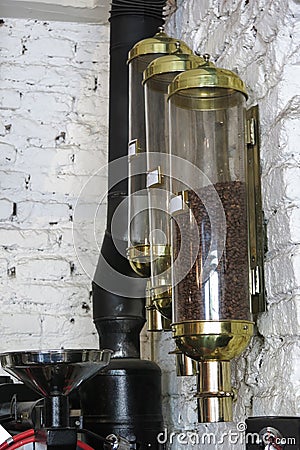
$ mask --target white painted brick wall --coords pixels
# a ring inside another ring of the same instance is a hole
[[[5,19],[4,24],[0,28],[0,72],[1,76],[0,93],[0,260],[1,338],[0,351],[69,347],[98,347],[98,337],[92,321],[91,304],[91,281],[80,266],[73,243],[72,227],[77,199],[84,185],[97,169],[106,163],[107,153],[108,67],[108,52],[109,30],[108,25],[94,25]],[[99,195],[106,191],[106,178],[98,175],[93,183],[99,190],[84,190],[82,202],[90,204],[90,217],[97,208]],[[95,267],[98,257],[98,249],[89,248],[89,239],[83,234],[77,233],[77,240],[80,254],[88,253],[91,264]],[[105,203],[97,225],[100,230],[98,239],[100,246],[105,224]],[[76,229],[81,229],[87,217],[82,214],[76,214]]]
[[[167,30],[170,35],[183,39],[194,49],[202,53],[210,53],[217,65],[237,72],[247,85],[250,97],[247,105],[260,104],[263,199],[267,224],[269,249],[266,258],[266,284],[268,299],[268,311],[260,316],[258,323],[258,334],[240,359],[232,364],[233,380],[239,391],[239,396],[234,409],[234,424],[197,424],[196,401],[193,397],[196,387],[196,380],[192,377],[177,378],[174,374],[174,358],[166,353],[174,347],[169,333],[154,336],[156,352],[154,358],[163,369],[164,414],[170,438],[170,432],[195,431],[201,437],[205,432],[214,433],[217,439],[221,439],[222,433],[237,432],[236,423],[251,415],[298,415],[300,402],[299,358],[300,354],[299,340],[300,322],[300,278],[299,274],[300,234],[299,218],[300,204],[299,98],[297,94],[300,86],[299,65],[300,29],[299,25],[300,9],[299,2],[288,0],[241,1],[231,0],[177,0],[177,9],[168,19]],[[231,445],[228,437],[223,444],[206,444],[200,447],[209,450],[224,448],[235,450],[245,450],[239,433],[238,443]],[[197,447],[178,444],[175,437],[169,448],[175,450]],[[150,337],[146,334],[144,347],[146,354]]]
[[[108,26],[17,20],[6,20],[0,28],[0,57],[1,71],[0,104],[0,198],[1,350],[78,346],[97,346],[97,338],[91,316],[90,281],[78,263],[73,245],[71,217],[82,188],[97,167],[106,164],[107,140],[108,55]],[[176,378],[174,371],[174,358],[167,352],[174,348],[169,333],[155,335],[154,358],[163,369],[164,415],[169,432],[194,431],[198,433],[213,432],[220,439],[222,432],[236,431],[236,423],[248,415],[296,415],[299,411],[299,346],[298,342],[300,315],[299,299],[300,291],[299,256],[300,252],[299,115],[299,21],[299,5],[291,0],[260,0],[255,2],[228,0],[177,0],[177,10],[168,20],[168,33],[183,39],[197,51],[210,53],[218,65],[237,71],[247,84],[250,95],[249,105],[259,103],[261,119],[263,196],[268,229],[269,249],[266,260],[266,282],[268,297],[268,311],[260,316],[258,327],[259,334],[241,358],[233,364],[233,379],[240,391],[235,410],[235,423],[203,425],[196,423],[195,378]],[[83,226],[93,213],[99,197],[106,192],[106,174],[100,174],[83,194],[83,208],[77,209],[76,230],[80,250],[88,256],[90,267],[96,264],[99,250],[91,248],[87,231]],[[105,203],[100,207],[97,239],[100,246],[105,224]],[[244,449],[243,444],[226,444],[202,446],[207,450],[222,448]],[[147,334],[142,337],[145,353],[149,356],[150,338]],[[169,447],[176,450],[189,447],[175,443]],[[173,10],[176,2],[170,1]]]

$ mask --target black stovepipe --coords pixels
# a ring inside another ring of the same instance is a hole
[[[94,320],[100,339],[100,348],[109,348],[115,351],[114,357],[139,357],[139,334],[145,322],[145,291],[146,283],[139,279],[139,284],[135,282],[137,277],[125,256],[127,244],[127,215],[123,217],[124,221],[118,227],[117,235],[112,235],[111,223],[114,214],[120,203],[126,200],[128,192],[128,165],[127,167],[129,109],[128,68],[127,63],[128,53],[134,44],[144,38],[152,37],[163,23],[163,8],[166,0],[153,1],[141,0],[114,0],[112,4],[110,23],[110,80],[109,103],[109,150],[108,159],[109,163],[124,157],[120,166],[116,167],[110,163],[108,170],[108,188],[107,227],[93,283],[93,310]],[[112,276],[110,268],[129,278],[126,295],[122,295],[122,287],[118,293],[113,293],[103,288],[103,279],[107,279]]]
[[[111,363],[105,370],[81,387],[81,400],[85,428],[103,436],[110,434],[119,434],[132,441],[132,449],[157,449],[161,448],[157,441],[157,435],[162,429],[161,396],[161,375],[160,368],[152,362],[140,360],[140,333],[145,321],[145,295],[146,281],[137,278],[125,256],[127,244],[127,215],[119,220],[117,235],[113,233],[111,225],[114,214],[119,205],[126,200],[128,193],[128,168],[127,164],[128,140],[129,81],[127,61],[128,53],[135,43],[143,39],[152,37],[163,23],[163,10],[166,0],[113,0],[110,21],[110,80],[109,103],[109,163],[122,158],[117,168],[109,164],[108,181],[107,227],[92,286],[93,294],[93,317],[99,336],[100,348],[108,348],[114,351]],[[122,286],[113,280],[113,270],[127,278],[126,292],[122,292]],[[108,279],[112,279],[112,292],[106,288]],[[97,442],[90,441],[91,446]]]

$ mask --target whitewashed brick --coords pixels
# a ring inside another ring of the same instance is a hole
[[[97,62],[101,61],[105,64],[109,63],[108,62],[107,43],[105,42],[99,42],[95,44],[90,42],[84,41],[78,43],[76,50],[76,55],[75,60],[78,62],[86,61],[89,62],[93,61]]]
[[[6,224],[0,225],[0,245],[8,247],[10,249],[23,249],[46,248],[48,243],[48,236],[49,232],[46,230],[41,231],[39,230],[32,230],[8,229]]]
[[[6,259],[4,258],[0,258],[0,274],[1,278],[6,276],[7,272],[8,264]]]
[[[90,176],[86,175],[80,175],[68,174],[63,167],[60,166],[59,171],[60,173],[51,174],[43,173],[33,173],[31,181],[32,189],[33,191],[47,193],[50,197],[52,194],[57,196],[58,201],[60,201],[60,195],[64,195],[66,199],[69,198],[71,202],[75,203],[75,201],[83,188],[89,180]],[[103,173],[102,176],[95,176],[95,180],[99,182],[99,186],[103,187],[106,183]],[[89,191],[89,196],[93,197],[96,201],[99,197],[99,191]]]
[[[41,22],[38,27],[31,30],[31,35],[34,37],[39,37],[39,34],[42,30],[45,36],[51,35],[49,36],[57,37],[58,32],[61,39],[68,39],[74,42],[83,42],[87,41],[95,43],[100,43],[104,42],[109,43],[109,30],[110,32],[109,24],[105,24],[101,26],[99,26],[92,24],[87,24],[77,23],[75,27],[71,25],[70,27],[68,23],[51,22],[43,26]]]
[[[28,201],[18,203],[18,208],[17,213],[18,221],[23,222],[33,223],[43,225],[49,225],[57,223],[62,221],[63,222],[70,221],[70,210],[69,205],[65,204],[49,203],[42,204],[44,203],[32,202]]]
[[[300,208],[292,208],[289,212],[290,222],[290,226],[291,242],[294,244],[299,244],[300,242]]]
[[[81,318],[77,317],[75,318],[71,316],[63,318],[63,320],[58,321],[56,316],[44,315],[42,322],[43,332],[42,345],[45,347],[54,346],[54,348],[76,348],[76,344],[73,343],[80,340],[80,348],[98,348],[98,336],[94,327],[91,327],[91,318]]]
[[[9,220],[12,214],[13,210],[13,206],[11,202],[7,200],[3,199],[0,199],[0,222]]]
[[[0,171],[0,186],[2,193],[8,190],[20,190],[25,189],[25,179],[29,175],[22,172],[11,170],[10,171],[6,170],[5,171],[1,170]]]
[[[38,259],[27,259],[23,258],[17,261],[16,262],[16,276],[22,280],[26,279],[43,280],[61,280],[65,278],[70,276],[70,266],[69,262],[61,260],[57,258],[50,259],[50,257],[46,258],[42,257]]]
[[[16,159],[16,150],[14,146],[10,144],[3,142],[0,141],[0,166],[2,166],[14,163]]]
[[[106,119],[106,112],[104,108],[101,108],[102,104],[105,108],[106,104],[102,99],[95,95],[90,95],[88,96],[79,98],[75,105],[75,111],[82,116],[91,114],[91,111],[99,111],[98,115],[99,119],[99,120]]]
[[[3,81],[5,80],[11,83],[12,87],[15,84],[25,85],[36,84],[41,82],[47,74],[47,70],[46,66],[34,65],[36,66],[25,66],[20,62],[3,62],[1,66],[1,76]]]
[[[33,309],[38,315],[52,310],[51,305],[56,304],[55,310],[57,314],[65,314],[73,311],[75,315],[91,316],[91,309],[87,310],[82,308],[83,304],[90,305],[90,296],[88,286],[78,286],[78,284],[72,283],[70,279],[68,283],[64,279],[50,280],[34,280],[30,278],[23,280],[18,280],[18,273],[17,276],[6,281],[5,288],[5,292],[2,292],[2,303],[5,309],[11,308],[11,312],[20,312],[20,307],[27,311]],[[22,300],[21,305],[13,299],[17,299],[19,295]]]
[[[107,146],[108,78],[108,56],[109,26],[54,22],[45,23],[28,20],[6,19],[0,30],[1,49],[0,53],[1,81],[0,134],[1,138],[0,159],[0,199],[6,222],[0,222],[0,257],[2,321],[1,351],[33,349],[55,347],[98,347],[98,336],[92,321],[90,290],[91,282],[80,265],[74,245],[72,228],[75,203],[81,190],[97,166],[97,154],[101,167],[106,161]],[[100,192],[106,189],[106,173],[96,177],[97,190],[87,191],[82,199],[97,206]],[[94,97],[93,102],[84,106],[80,118],[74,105],[84,105],[87,97]],[[99,251],[89,250],[95,268]],[[105,219],[98,234],[102,240]],[[88,42],[88,52],[83,51]],[[11,217],[13,210],[17,215]]]
[[[11,89],[9,90],[0,90],[0,109],[4,109],[15,110],[19,108],[20,106],[20,93],[17,91]]]
[[[20,36],[16,37],[11,36],[8,32],[7,34],[7,28],[3,27],[0,31],[1,46],[0,51],[0,57],[4,59],[18,58],[22,53],[22,47],[21,38]]]
[[[10,315],[8,310],[6,314],[2,314],[0,319],[1,327],[4,335],[15,335],[15,334],[19,335],[19,338],[24,335],[35,335],[39,333],[40,329],[40,321],[38,316],[31,312],[32,313],[23,314],[25,313],[19,314],[15,313]]]
[[[58,59],[71,58],[74,56],[74,43],[66,39],[62,40],[58,38],[50,37],[44,38],[38,38],[34,40],[29,40],[26,44],[27,50],[26,55],[27,60],[33,59],[35,61],[41,61],[49,60],[49,58],[54,58]]]
[[[107,157],[106,159],[107,148],[108,124],[105,122],[100,125],[91,121],[90,127],[88,128],[83,124],[74,120],[72,123],[68,123],[66,127],[67,132],[66,135],[66,140],[69,145],[73,145],[78,149],[82,150],[83,153],[78,152],[76,156],[77,161],[77,165],[80,165],[78,158],[83,158],[87,156],[87,152],[92,154],[90,155],[99,154],[99,161],[97,164],[98,167],[102,167],[102,166],[107,164]]]
[[[289,202],[296,201],[294,202],[299,202],[300,198],[300,185],[299,181],[300,173],[300,167],[287,167],[282,170],[283,177],[283,181],[285,185],[285,191],[287,199]]]
[[[299,155],[298,148],[300,137],[299,122],[299,118],[296,117],[292,118],[286,118],[283,124],[283,131],[282,133],[287,144],[285,148],[285,154],[289,155],[291,159],[295,161],[295,164],[299,159]]]
[[[267,218],[268,240],[268,248],[271,253],[275,250],[278,250],[284,246],[288,246],[291,244],[300,244],[300,208],[296,205],[292,205],[285,207],[279,206],[279,208],[274,207],[274,209],[270,212],[270,216]]]
[[[36,119],[40,122],[53,123],[58,122],[68,114],[72,109],[73,104],[71,96],[55,93],[36,92],[34,93],[27,93],[23,95],[22,100],[22,105],[27,112],[28,117],[32,117]]]
[[[258,324],[259,330],[262,335],[267,336],[297,336],[300,328],[300,296],[296,296],[289,299],[286,298],[277,303],[273,303],[269,306],[268,311],[262,314],[259,319]]]
[[[298,259],[298,253],[297,248],[285,248],[284,251],[276,252],[275,256],[269,257],[265,264],[266,278],[266,287],[269,299],[271,301],[273,297],[276,298],[291,294],[299,288],[298,279],[298,271],[296,267]]]
[[[78,150],[70,146],[66,148],[57,147],[43,148],[29,147],[21,153],[17,155],[16,167],[22,167],[27,169],[31,171],[31,173],[36,172],[48,173],[52,174],[56,174],[61,166],[69,165],[73,165],[73,161],[74,155]],[[33,160],[36,164],[31,164]]]
[[[25,111],[22,116],[15,117],[13,121],[13,125],[14,135],[10,135],[12,140],[16,135],[17,139],[16,146],[21,147],[27,142],[45,147],[55,146],[55,139],[59,132],[64,130],[64,128],[56,124],[41,124],[39,121],[39,117],[32,119],[27,118],[27,114]]]
[[[300,346],[296,339],[282,338],[278,338],[276,341],[273,337],[266,340],[264,355],[269,355],[261,359],[261,365],[257,392],[253,400],[253,415],[275,415],[280,410],[282,415],[288,415],[297,416],[299,413],[299,366]],[[274,364],[281,369],[278,371],[274,371]]]
[[[290,224],[291,224],[289,211],[283,208],[279,209],[274,208],[267,220],[268,234],[268,250],[271,252],[280,248],[285,245],[289,245],[292,240],[291,235]]]

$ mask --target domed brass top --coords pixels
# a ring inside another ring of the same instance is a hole
[[[170,85],[168,90],[169,98],[180,91],[191,89],[196,89],[195,94],[198,98],[209,98],[222,95],[220,89],[227,89],[241,92],[247,99],[248,97],[245,84],[236,74],[229,70],[219,68],[210,65],[206,65],[197,69],[193,69],[182,73],[176,76]]]
[[[195,69],[207,63],[205,61],[201,56],[199,56],[192,54],[174,54],[157,58],[150,63],[144,72],[143,77],[143,84],[150,78],[158,76],[158,77],[163,74],[173,72],[181,72],[192,69]]]
[[[193,54],[192,50],[182,41],[174,38],[169,37],[164,31],[160,30],[153,37],[142,40],[136,43],[129,52],[128,57],[128,62],[140,56],[150,54],[161,54],[182,53]]]

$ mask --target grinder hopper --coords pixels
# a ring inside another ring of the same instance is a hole
[[[3,368],[8,372],[15,376],[25,384],[39,393],[44,397],[66,395],[76,388],[84,381],[92,377],[109,363],[111,350],[63,350],[32,351],[14,352],[0,355],[0,361]]]
[[[41,449],[56,450],[77,450],[77,430],[69,425],[69,408],[68,395],[84,381],[90,378],[109,363],[111,350],[61,350],[34,351],[14,352],[0,355],[0,361],[4,369],[21,380],[29,387],[35,390],[45,398],[41,423],[37,426],[35,436],[37,443],[41,444]]]

